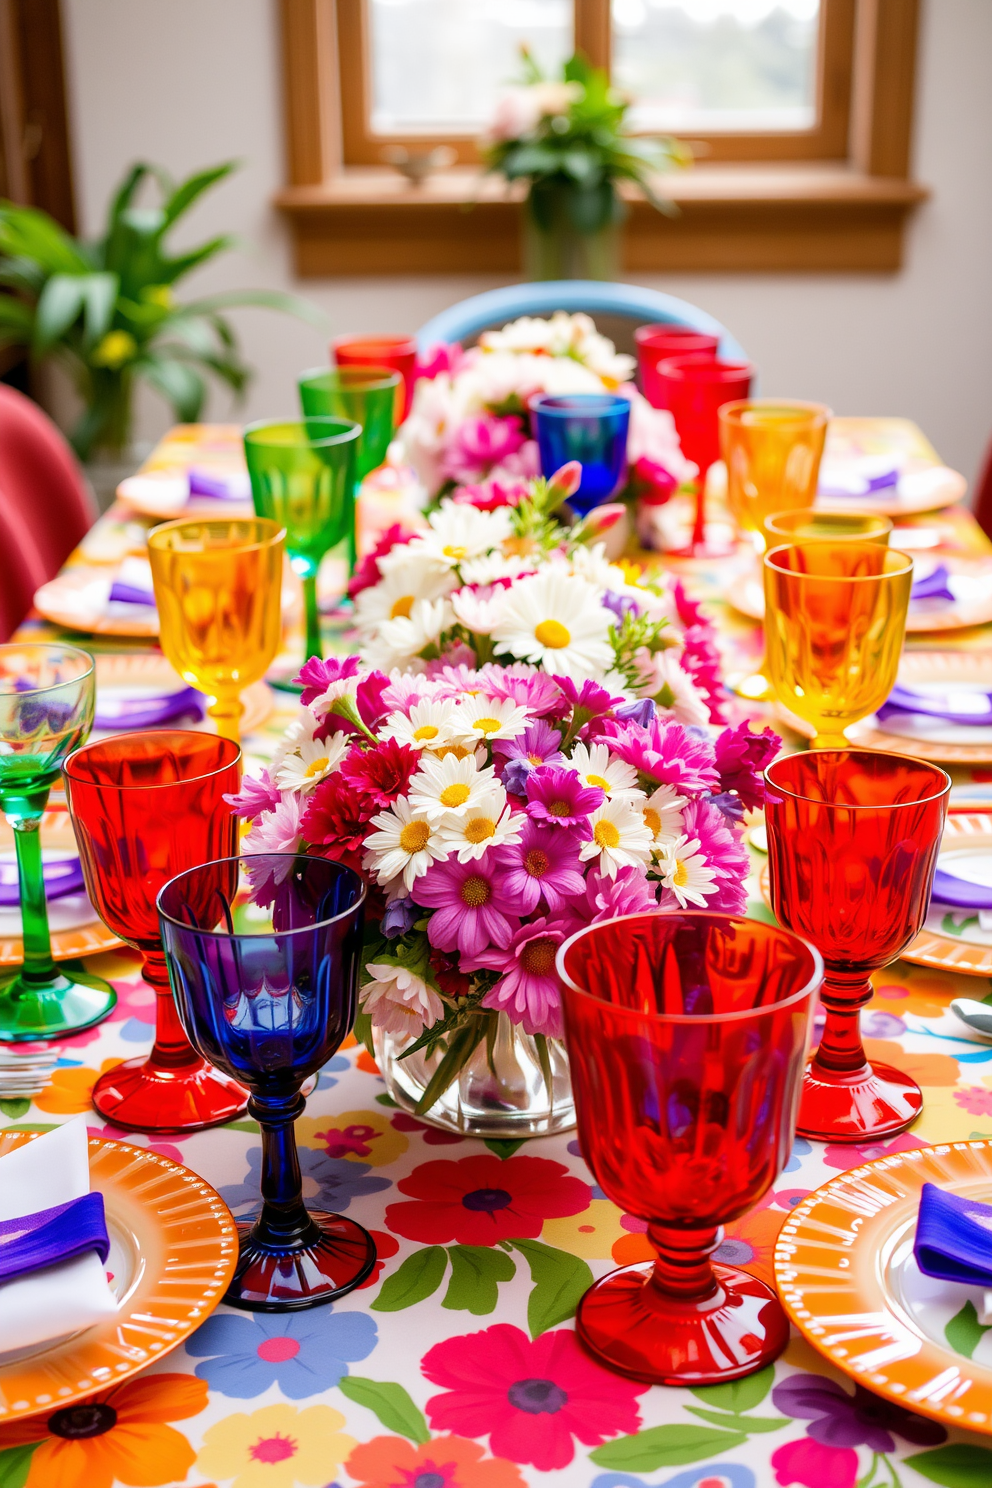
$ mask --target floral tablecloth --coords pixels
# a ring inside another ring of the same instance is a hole
[[[855,1387],[797,1336],[774,1367],[735,1384],[693,1391],[650,1387],[607,1373],[580,1351],[571,1325],[576,1302],[594,1277],[650,1254],[643,1222],[620,1212],[594,1184],[572,1134],[524,1143],[468,1140],[432,1129],[394,1107],[368,1054],[351,1043],[327,1064],[297,1126],[305,1193],[322,1207],[349,1213],[374,1232],[380,1257],[373,1279],[336,1305],[279,1317],[220,1308],[182,1348],[73,1417],[42,1417],[0,1430],[0,1488],[109,1488],[113,1485],[243,1488],[654,1488],[856,1488],[894,1488],[926,1482],[980,1488],[992,1483],[992,1442],[910,1414]],[[865,1150],[797,1140],[788,1166],[760,1206],[728,1230],[717,1256],[770,1279],[774,1238],[790,1209],[821,1182],[872,1157],[925,1144],[992,1135],[992,1048],[961,1041],[947,1004],[954,995],[992,999],[987,982],[897,963],[879,974],[863,1021],[869,1053],[912,1073],[924,1089],[924,1111],[912,1132]],[[38,1131],[90,1109],[89,1093],[102,1070],[151,1046],[154,999],[133,953],[120,949],[85,963],[117,987],[119,1002],[112,1019],[59,1045],[60,1061],[48,1087],[32,1101],[0,1100],[4,1126]],[[92,1114],[93,1133],[148,1146],[191,1167],[214,1185],[237,1214],[258,1202],[260,1139],[253,1121],[160,1141],[106,1127]],[[263,730],[245,741],[248,757],[268,757],[291,710],[280,704]],[[753,631],[717,604],[728,651],[747,651]],[[966,513],[948,519],[965,547],[981,552],[984,541]],[[696,572],[697,590],[719,595],[719,573]],[[977,632],[969,641],[992,651],[992,634]]]

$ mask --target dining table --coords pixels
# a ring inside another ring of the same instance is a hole
[[[80,1488],[92,1484],[347,1488],[633,1488],[898,1488],[926,1482],[981,1488],[992,1483],[992,1424],[933,1418],[875,1396],[796,1332],[775,1365],[735,1383],[694,1389],[654,1386],[605,1371],[578,1347],[573,1329],[575,1305],[590,1282],[618,1265],[651,1258],[645,1223],[608,1201],[586,1167],[574,1132],[532,1140],[477,1140],[436,1128],[395,1105],[371,1056],[352,1036],[320,1073],[297,1125],[305,1197],[323,1209],[349,1214],[373,1234],[379,1257],[364,1285],[333,1305],[286,1313],[237,1311],[222,1304],[183,1343],[123,1383],[93,1394],[110,1409],[75,1436],[41,1405],[12,1422],[0,1366],[0,1488]],[[862,1021],[868,1055],[909,1072],[924,1090],[923,1112],[910,1131],[868,1147],[796,1140],[785,1169],[759,1206],[728,1226],[716,1256],[771,1282],[774,1246],[792,1211],[817,1187],[878,1157],[969,1140],[992,1142],[992,1040],[974,1039],[949,1010],[954,997],[992,1002],[992,934],[985,953],[960,913],[928,922],[932,948],[877,972]],[[85,1112],[92,1134],[170,1157],[211,1184],[237,1217],[259,1202],[260,1128],[248,1117],[190,1135],[147,1136],[106,1126],[89,1102],[100,1074],[151,1047],[155,998],[130,947],[81,932],[70,952],[117,990],[117,1006],[107,1021],[51,1045],[55,1066],[38,1094],[0,1098],[0,1133],[43,1132]],[[714,620],[727,674],[746,671],[761,655],[761,626],[731,604],[728,593],[748,558],[671,563]],[[31,611],[14,639],[67,638],[96,655],[98,693],[162,675],[156,639],[82,632]],[[928,559],[963,558],[992,574],[992,546],[964,504],[900,517],[892,542]],[[141,552],[155,517],[118,500],[96,523],[66,567],[110,565]],[[250,700],[241,742],[248,772],[265,766],[299,707],[294,694],[262,684]],[[146,464],[150,471],[206,458],[243,470],[236,426],[198,425],[171,430]],[[987,835],[992,828],[992,752],[987,764],[951,761],[950,831]],[[957,630],[913,630],[905,656],[964,656],[992,677],[992,622]],[[758,819],[750,820],[749,914],[769,920]],[[803,742],[773,707],[733,699],[730,717],[772,724],[794,749]],[[329,596],[323,617],[326,648],[347,649],[350,609]],[[67,842],[65,799],[54,790],[45,822],[52,842]],[[479,1190],[501,1194],[484,1232],[464,1200]],[[282,670],[302,644],[302,624],[289,603]],[[645,566],[665,564],[663,554],[644,554]]]

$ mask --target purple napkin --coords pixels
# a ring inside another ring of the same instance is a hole
[[[925,1183],[922,1190],[914,1247],[915,1259],[922,1273],[939,1279],[992,1288],[992,1206],[946,1192],[931,1183]]]
[[[206,702],[204,695],[190,686],[173,692],[130,699],[115,699],[112,705],[105,701],[98,709],[94,721],[94,728],[118,731],[149,728],[188,715],[205,716]]]
[[[945,565],[939,565],[929,575],[913,582],[911,589],[911,604],[923,600],[939,599],[953,602],[955,597],[948,585],[949,571]]]
[[[971,693],[980,706],[973,712],[962,712],[955,709],[946,694],[925,694],[910,688],[897,685],[892,689],[886,702],[877,710],[877,719],[882,721],[894,714],[915,713],[963,725],[992,725],[992,693]]]
[[[221,500],[230,500],[242,502],[250,499],[250,487],[247,474],[233,472],[229,475],[216,475],[192,467],[188,473],[190,496],[201,496]]]
[[[109,600],[125,603],[154,607],[155,603],[154,592],[129,584],[115,580],[110,589]]]
[[[845,486],[833,486],[820,484],[818,494],[832,498],[839,497],[862,498],[867,495],[899,486],[900,471],[894,467],[875,476],[866,478],[862,489],[855,491]]]
[[[71,858],[63,860],[44,863],[43,869],[46,899],[50,901],[81,892],[85,886],[79,858]],[[12,907],[20,904],[20,891],[16,863],[0,863],[0,907]]]
[[[980,910],[992,910],[992,886],[984,885],[960,878],[944,870],[938,868],[934,875],[932,898],[939,903],[959,908],[968,908]]]
[[[109,1251],[109,1239],[106,1226],[103,1196],[98,1192],[92,1192],[67,1203],[18,1218],[0,1222],[0,1283],[76,1258],[94,1249],[105,1264]],[[18,1237],[7,1240],[8,1234]]]

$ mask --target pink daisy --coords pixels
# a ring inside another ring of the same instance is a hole
[[[556,911],[564,908],[568,899],[582,894],[584,885],[579,856],[581,839],[577,833],[556,831],[528,818],[523,830],[520,842],[499,848],[493,855],[502,873],[501,882],[505,892],[520,914],[530,914],[537,908],[542,896],[549,910]]]
[[[382,703],[387,712],[399,711],[407,714],[416,703],[437,696],[437,687],[423,675],[404,672],[394,669],[389,676],[387,686],[382,695]]]
[[[722,792],[734,791],[747,808],[754,808],[762,805],[766,796],[762,771],[778,754],[782,741],[769,727],[755,733],[745,721],[737,727],[725,729],[715,740],[715,756]]]
[[[428,662],[427,674],[435,685],[435,696],[441,699],[456,698],[467,692],[479,691],[481,685],[479,673],[473,668],[465,664],[449,665],[446,657],[440,661]]]
[[[589,815],[602,804],[604,798],[602,788],[585,786],[575,771],[554,766],[540,766],[529,773],[526,783],[528,816],[557,829],[570,828],[578,829],[583,839],[590,836]]]
[[[225,795],[224,799],[239,816],[251,819],[264,812],[273,810],[281,800],[281,792],[271,779],[268,769],[263,769],[258,777],[244,775],[239,793]]]
[[[560,992],[555,970],[555,958],[558,946],[580,926],[581,921],[559,918],[553,923],[545,916],[520,926],[505,951],[491,948],[478,957],[470,969],[482,966],[503,972],[501,979],[483,998],[483,1007],[505,1011],[514,1023],[521,1023],[526,1033],[558,1038],[563,1035]]]
[[[275,808],[257,817],[250,831],[243,840],[242,851],[247,854],[285,853],[296,852],[300,845],[302,811],[305,804],[305,798],[294,793],[284,793]]]
[[[519,663],[506,667],[489,664],[483,668],[480,675],[483,687],[487,695],[497,699],[513,701],[525,707],[536,716],[555,714],[561,715],[566,711],[560,688],[548,674],[524,663]]]
[[[656,716],[646,728],[629,721],[620,723],[607,719],[598,738],[608,744],[611,752],[657,782],[670,784],[688,794],[705,794],[717,789],[719,780],[713,748],[709,742],[692,734],[682,725],[666,722]]]
[[[462,864],[453,857],[433,864],[413,885],[412,894],[418,904],[435,910],[428,923],[429,942],[443,951],[458,951],[464,956],[477,956],[493,943],[502,947],[509,943],[517,922],[513,904],[504,891],[494,853]]]
[[[707,898],[706,910],[727,913],[740,913],[745,909],[747,897],[743,882],[751,867],[747,850],[733,833],[720,809],[706,800],[690,800],[683,809],[682,832],[690,839],[697,839],[700,845],[698,851],[705,859],[707,864],[718,876],[717,891]]]
[[[624,701],[622,695],[612,695],[608,689],[591,679],[586,679],[580,685],[568,678],[555,676],[554,680],[574,713],[581,712],[585,721],[609,712],[617,705]]]
[[[360,658],[355,655],[344,658],[330,658],[326,662],[316,657],[309,658],[301,669],[299,674],[294,680],[303,687],[301,702],[307,707],[317,698],[326,692],[332,683],[356,676],[361,666]]]

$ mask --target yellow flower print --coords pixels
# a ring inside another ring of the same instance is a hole
[[[220,1480],[234,1479],[229,1488],[294,1488],[298,1484],[315,1488],[334,1479],[338,1468],[356,1445],[355,1440],[339,1431],[345,1417],[327,1405],[317,1405],[301,1410],[287,1404],[274,1404],[249,1414],[239,1413],[224,1418],[205,1432],[203,1448],[197,1458],[197,1466],[202,1475]]]
[[[358,1110],[330,1116],[302,1117],[296,1123],[297,1141],[303,1145],[323,1151],[333,1158],[341,1158],[374,1166],[387,1165],[404,1153],[409,1145],[407,1136],[393,1127],[387,1111]]]
[[[611,1259],[613,1245],[628,1233],[621,1224],[621,1210],[608,1199],[593,1199],[585,1210],[573,1215],[546,1220],[541,1231],[541,1242],[585,1259]]]

